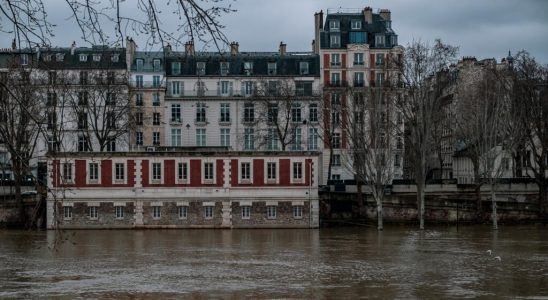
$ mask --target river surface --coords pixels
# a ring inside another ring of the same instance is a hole
[[[389,227],[380,233],[370,228],[334,228],[314,230],[144,230],[66,231],[61,235],[54,232],[0,231],[0,298],[114,298],[118,299],[139,298],[203,298],[338,299],[378,298],[383,299],[437,299],[460,298],[499,299],[548,299],[548,226],[503,227],[496,233],[488,227],[474,226],[462,227],[437,227],[421,232],[410,227]]]

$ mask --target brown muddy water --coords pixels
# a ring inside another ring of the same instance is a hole
[[[422,232],[409,227],[388,227],[381,233],[369,228],[333,228],[317,230],[227,230],[67,231],[63,236],[64,241],[54,249],[50,249],[55,239],[56,232],[0,231],[0,298],[57,298],[64,299],[85,298],[116,299],[139,298],[191,298],[348,299],[368,298],[391,299],[438,299],[457,298],[502,299],[548,299],[548,226],[503,227],[497,232],[482,226],[463,227],[437,227]]]

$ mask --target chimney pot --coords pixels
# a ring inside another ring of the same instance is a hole
[[[235,42],[232,42],[230,45],[231,55],[233,55],[234,56],[239,54],[239,43]]]
[[[281,55],[285,55],[286,53],[286,44],[282,42],[280,42],[279,49],[279,54]]]

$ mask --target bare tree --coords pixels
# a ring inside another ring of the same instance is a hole
[[[513,91],[515,115],[518,117],[516,121],[520,123],[524,130],[524,149],[528,150],[532,153],[533,167],[529,170],[532,174],[539,188],[539,207],[541,217],[546,217],[548,194],[548,68],[539,63],[525,51],[520,51],[513,60]],[[532,158],[525,157],[526,161]]]
[[[406,140],[406,150],[411,161],[409,162],[412,167],[417,188],[417,200],[420,229],[424,229],[424,214],[425,210],[424,193],[428,169],[427,161],[433,150],[432,126],[437,118],[437,114],[441,111],[440,106],[440,97],[447,83],[441,72],[447,68],[457,54],[458,48],[441,42],[441,40],[436,40],[433,45],[419,41],[415,41],[408,45],[401,59],[395,62],[399,69],[402,83],[405,87],[405,95],[397,101],[404,118],[406,132],[409,136]]]

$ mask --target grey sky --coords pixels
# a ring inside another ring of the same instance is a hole
[[[521,49],[526,49],[541,62],[548,63],[548,0],[542,0],[400,0],[371,0],[367,1],[351,0],[340,1],[330,0],[238,0],[233,2],[228,0],[238,12],[223,17],[222,22],[226,27],[225,33],[230,40],[239,42],[241,51],[276,51],[280,41],[284,41],[288,46],[288,51],[309,51],[313,33],[314,12],[331,8],[362,8],[366,6],[391,9],[393,29],[399,34],[399,43],[405,45],[414,39],[429,41],[439,38],[448,43],[460,46],[460,56],[475,56],[479,58],[495,57],[499,59],[507,55],[508,50],[514,52]],[[79,41],[79,33],[72,22],[65,20],[69,13],[63,6],[64,1],[48,0],[47,5],[62,7],[51,10],[50,17],[58,24],[52,44],[60,46],[69,46],[73,39]],[[0,34],[3,41],[1,47],[8,47],[10,38],[4,34]],[[176,20],[164,19],[164,25],[174,27]]]

